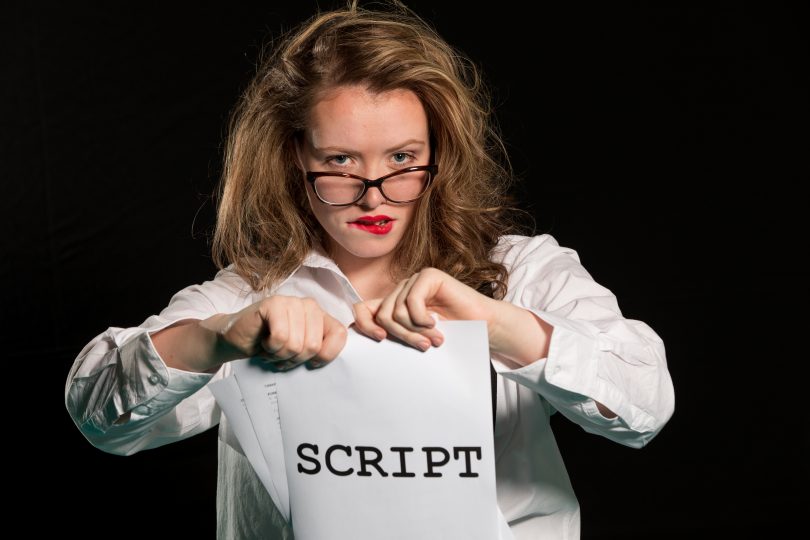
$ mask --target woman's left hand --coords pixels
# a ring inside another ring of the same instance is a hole
[[[399,283],[395,289],[385,297],[363,301],[354,305],[355,323],[358,330],[362,333],[379,340],[392,336],[423,351],[432,346],[440,346],[444,337],[435,327],[434,313],[441,319],[456,320],[481,320],[490,321],[496,308],[496,301],[483,295],[440,270],[433,268],[426,268]]]
[[[432,345],[438,347],[443,343],[443,336],[435,327],[434,315],[446,320],[484,320],[487,324],[490,353],[515,367],[523,366],[546,357],[553,327],[529,311],[508,302],[495,300],[480,293],[440,270],[433,268],[427,268],[402,281],[387,297],[364,301],[354,305],[355,325],[358,331],[379,341],[390,335],[424,352]]]

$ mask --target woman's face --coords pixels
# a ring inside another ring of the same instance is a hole
[[[311,110],[303,142],[299,149],[301,162],[307,171],[333,171],[353,173],[372,180],[406,167],[428,164],[431,156],[427,115],[421,102],[411,90],[400,89],[374,94],[359,86],[343,86],[329,91]],[[369,188],[361,199],[352,205],[339,207],[327,205],[318,199],[310,183],[306,182],[309,202],[316,218],[328,235],[329,251],[341,267],[352,267],[390,256],[402,238],[414,215],[415,203],[401,204],[388,202],[377,188]]]

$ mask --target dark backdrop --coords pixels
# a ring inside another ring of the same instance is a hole
[[[800,374],[805,358],[796,344],[804,339],[807,284],[799,231],[806,202],[795,189],[807,180],[807,35],[798,13],[778,4],[692,8],[629,3],[534,7],[531,16],[515,3],[488,13],[466,2],[410,3],[484,69],[516,174],[523,182],[514,190],[543,231],[576,250],[595,278],[616,293],[625,316],[646,321],[664,338],[676,391],[676,413],[664,431],[643,450],[629,449],[588,434],[559,416],[553,423],[583,511],[583,538],[679,538],[689,532],[760,533],[798,522],[807,502],[807,426]],[[1,70],[2,292],[0,335],[6,370],[6,447],[24,477],[13,486],[13,509],[36,513],[25,527],[57,527],[91,538],[134,535],[214,537],[216,431],[128,458],[107,455],[89,446],[63,408],[63,386],[70,364],[86,342],[109,326],[133,326],[162,308],[176,290],[214,275],[208,246],[227,115],[252,73],[260,42],[312,14],[314,1],[295,7],[273,4],[169,9],[136,4],[84,6],[17,1],[7,4],[0,34]],[[56,506],[69,518],[52,520]]]

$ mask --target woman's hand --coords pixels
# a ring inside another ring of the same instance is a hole
[[[440,346],[444,337],[435,327],[434,314],[444,320],[485,320],[487,325],[491,353],[509,362],[525,365],[546,356],[552,327],[528,311],[504,301],[498,301],[485,296],[442,271],[434,268],[427,268],[400,282],[392,293],[383,298],[364,301],[354,305],[355,323],[358,330],[364,334],[379,340],[392,336],[423,351],[432,346]]]
[[[431,345],[438,346],[443,342],[443,336],[435,327],[434,315],[442,319],[457,320],[489,320],[493,300],[481,294],[445,273],[435,268],[427,268],[400,282],[394,290],[384,298],[373,299],[354,304],[355,324],[360,332],[379,340],[392,336],[423,351],[428,349]]]
[[[347,331],[342,324],[322,309],[314,299],[285,296],[271,296],[227,317],[218,333],[223,346],[235,350],[240,357],[263,357],[283,370],[308,361],[314,367],[322,365],[334,359],[346,343]]]
[[[306,361],[314,368],[334,359],[345,344],[348,329],[327,313],[313,299],[283,296],[273,296],[255,303],[236,313],[215,315],[205,320],[185,320],[153,334],[151,338],[159,354],[169,366],[193,372],[215,372],[224,362],[247,357],[263,357],[280,369],[288,369]]]

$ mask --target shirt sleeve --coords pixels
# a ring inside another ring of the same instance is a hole
[[[150,338],[151,334],[184,319],[205,319],[217,313],[236,311],[250,302],[247,285],[233,272],[223,270],[211,281],[185,288],[173,296],[168,306],[158,315],[151,316],[138,327],[128,328],[111,327],[88,343],[75,360],[67,378],[65,390],[65,405],[75,424],[91,444],[104,451],[121,455],[129,455],[188,437],[206,430],[219,422],[219,411],[212,393],[205,387],[209,382],[221,376],[222,369],[216,375],[190,372],[168,367],[157,352]]]
[[[534,390],[549,402],[556,410],[588,431],[632,447],[643,447],[662,429],[674,412],[674,389],[667,367],[664,344],[658,335],[644,322],[623,318],[615,297],[609,290],[595,282],[582,265],[575,251],[561,246],[549,234],[532,237],[508,236],[503,238],[496,255],[510,271],[506,300],[530,311],[553,327],[548,356],[516,370],[493,358],[496,370],[503,376]],[[599,412],[597,401],[618,415],[610,420]]]

